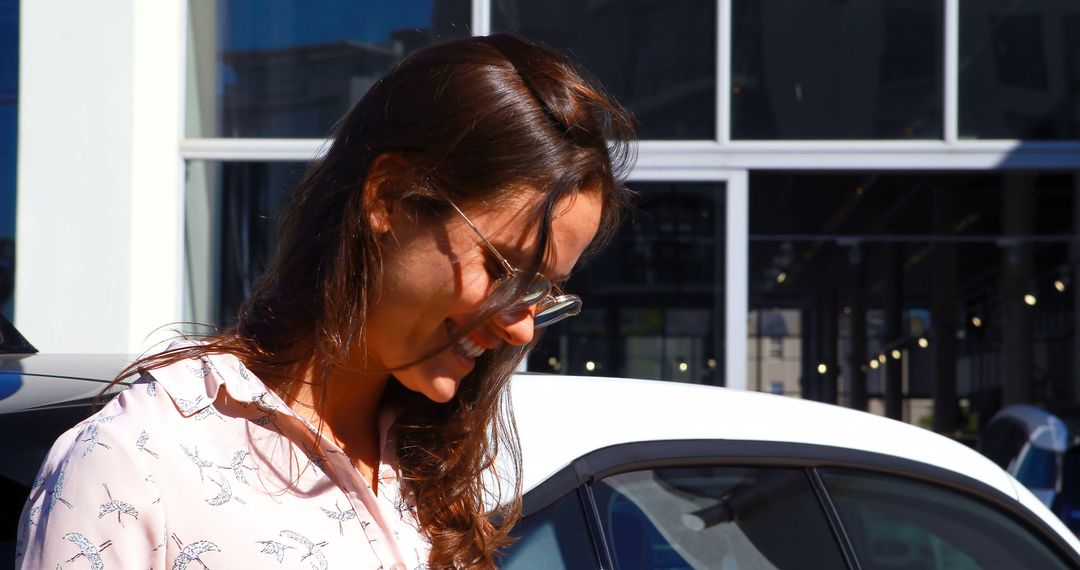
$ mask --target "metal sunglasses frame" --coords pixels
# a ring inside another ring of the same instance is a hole
[[[543,293],[526,293],[518,303],[503,311],[509,313],[522,310],[527,307],[536,306],[536,311],[533,316],[534,329],[539,329],[581,313],[582,301],[578,295],[567,294],[545,276],[536,272],[530,282],[542,284]],[[525,273],[514,267],[490,242],[477,227],[453,201],[448,200],[449,204],[475,233],[490,253],[495,257],[506,272],[508,277]]]

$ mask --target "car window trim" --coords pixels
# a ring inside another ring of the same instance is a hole
[[[1044,521],[1028,511],[1013,497],[976,479],[936,466],[890,455],[861,450],[816,444],[772,441],[691,439],[687,440],[660,440],[625,443],[598,449],[576,459],[524,495],[522,505],[522,515],[527,516],[553,503],[567,494],[596,480],[621,473],[662,467],[707,465],[776,466],[809,468],[836,467],[901,476],[942,486],[986,502],[1017,520],[1024,527],[1038,530],[1038,536],[1051,541],[1055,551],[1080,569],[1080,556]]]
[[[577,494],[593,544],[593,550],[598,566],[602,570],[614,570],[614,564],[609,542],[603,530],[603,526],[600,519],[599,512],[592,489],[591,485],[579,485],[577,489]]]
[[[850,537],[835,505],[826,487],[820,474],[816,468],[805,468],[804,471],[809,479],[811,486],[838,543],[841,552],[850,570],[861,570],[861,564],[855,550],[854,545]]]

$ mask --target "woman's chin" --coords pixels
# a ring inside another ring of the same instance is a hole
[[[438,377],[431,380],[422,392],[429,399],[437,403],[446,403],[453,399],[457,391],[459,381],[448,377]]]

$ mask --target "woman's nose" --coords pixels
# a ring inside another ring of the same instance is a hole
[[[496,330],[503,341],[509,344],[519,346],[527,344],[532,340],[534,333],[534,323],[531,309],[503,312],[498,314],[492,319]]]

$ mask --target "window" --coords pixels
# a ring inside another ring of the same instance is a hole
[[[733,0],[732,7],[731,113],[733,139],[885,139],[940,138],[943,124],[942,32],[943,16],[941,0],[884,0],[853,2],[822,0],[791,2],[768,2],[760,0]]]
[[[580,2],[576,0],[535,1],[508,0],[492,2],[492,31],[513,31],[570,53],[596,76],[618,100],[632,111],[640,123],[641,139],[711,139],[715,137],[716,51],[716,3],[696,0],[623,0],[619,2]]]
[[[640,193],[633,218],[626,221],[611,246],[576,271],[565,289],[584,297],[583,314],[552,326],[529,356],[530,371],[661,379],[714,385],[722,382],[724,271],[724,183],[634,183],[631,187]]]
[[[536,568],[556,570],[585,570],[599,567],[595,555],[595,551],[577,493],[571,493],[553,504],[521,520],[514,528],[512,534],[518,540],[505,555],[500,567],[506,570],[526,570]]]
[[[1069,566],[1025,527],[998,511],[974,499],[930,484],[883,475],[861,473],[845,470],[831,469],[822,471],[823,478],[862,567],[866,569],[923,568],[946,569],[1015,568],[1063,569]]]
[[[281,0],[267,3],[256,0],[220,0],[208,2],[190,0],[191,39],[188,56],[196,63],[190,68],[187,131],[189,137],[237,137],[322,138],[328,136],[333,125],[361,97],[372,84],[404,56],[440,38],[470,35],[470,4],[468,0],[449,0],[437,2],[394,2],[329,0],[315,4],[301,0]]]
[[[593,489],[601,522],[617,570],[733,568],[841,568],[845,565],[827,520],[816,499],[806,473],[799,469],[718,467],[690,467],[631,472],[609,477],[595,484]]]

